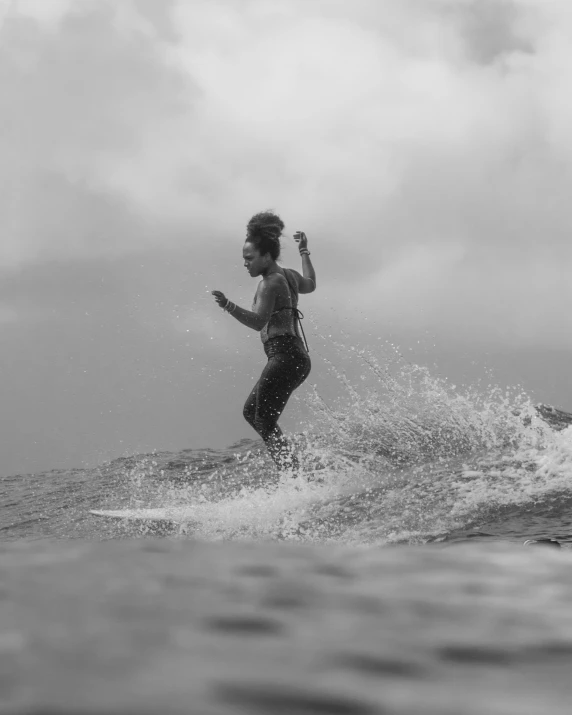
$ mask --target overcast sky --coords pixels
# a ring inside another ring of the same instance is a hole
[[[304,299],[310,341],[318,332],[364,348],[383,338],[416,349],[408,354],[451,380],[480,379],[492,369],[499,383],[521,382],[534,398],[572,409],[571,359],[572,247],[572,4],[565,0],[40,0],[0,0],[0,341],[0,474],[96,464],[131,452],[225,445],[252,433],[242,418],[242,404],[264,363],[260,340],[215,306],[209,291],[217,288],[247,307],[257,286],[242,269],[241,250],[249,217],[271,207],[283,216],[288,232],[307,231],[320,289]],[[327,342],[321,341],[309,384],[319,383]],[[295,244],[287,239],[283,264],[300,268]],[[303,412],[293,405],[286,416],[285,426],[298,429]]]

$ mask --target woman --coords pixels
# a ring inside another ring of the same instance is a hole
[[[301,315],[297,309],[299,293],[312,293],[316,288],[316,275],[310,259],[307,236],[302,232],[297,232],[294,237],[298,243],[302,261],[303,276],[294,270],[281,268],[277,262],[281,251],[280,239],[285,224],[274,212],[263,212],[252,217],[247,227],[247,236],[243,251],[244,265],[252,277],[263,277],[258,286],[251,312],[229,301],[221,291],[212,291],[218,305],[244,325],[260,332],[268,362],[244,406],[243,416],[263,439],[273,460],[279,468],[298,468],[298,460],[292,452],[278,424],[278,420],[294,390],[301,385],[310,373],[311,365],[306,343],[302,341],[299,329]]]

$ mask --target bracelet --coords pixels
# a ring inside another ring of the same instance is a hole
[[[310,251],[307,249],[301,249],[299,252],[301,256],[304,255],[306,255],[310,256]]]
[[[232,315],[235,311],[237,306],[229,300],[227,300],[227,302],[224,308],[222,309]],[[232,305],[232,308],[228,307]]]

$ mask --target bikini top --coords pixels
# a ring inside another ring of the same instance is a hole
[[[289,269],[283,269],[285,278],[286,278],[291,294],[292,306],[284,306],[272,312],[271,317],[285,310],[292,311],[295,320],[297,320],[304,342],[307,352],[309,352],[309,348],[301,321],[304,317],[303,313],[297,308],[299,291],[298,293],[297,284],[292,285],[292,280],[289,274]]]

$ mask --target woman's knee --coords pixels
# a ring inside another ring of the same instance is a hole
[[[248,399],[244,406],[243,411],[243,417],[251,426],[255,428],[255,421],[256,407],[254,403]]]

